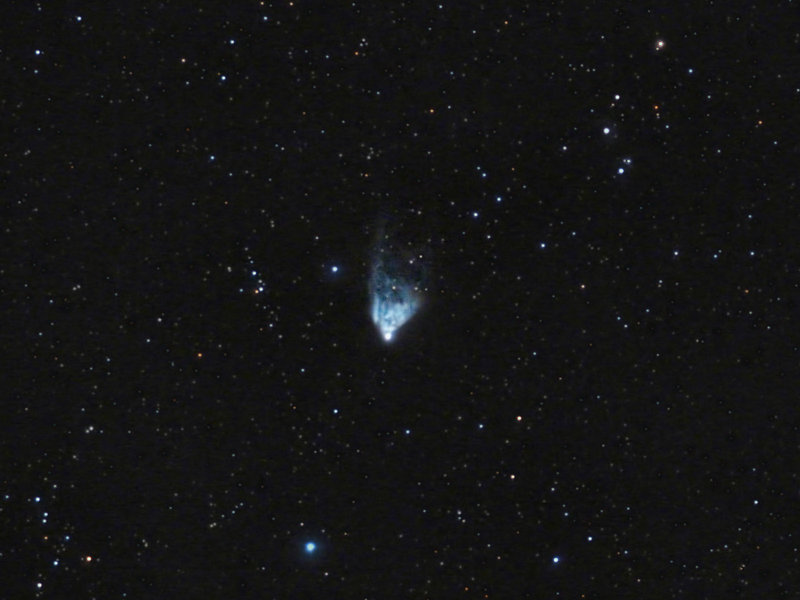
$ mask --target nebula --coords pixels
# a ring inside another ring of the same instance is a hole
[[[371,308],[371,318],[384,340],[391,341],[395,333],[399,329],[415,315],[419,307],[421,300],[420,291],[413,281],[409,280],[406,276],[385,265],[383,261],[379,260],[373,266],[373,270],[370,282]]]
[[[429,239],[421,222],[417,218],[403,218],[398,212],[381,215],[376,226],[376,236],[371,250],[370,271],[368,286],[371,319],[383,340],[388,343],[394,340],[397,332],[417,314],[424,304],[430,267]]]
[[[396,332],[418,313],[424,302],[423,291],[426,285],[427,275],[427,254],[424,250],[406,243],[399,243],[390,236],[384,235],[373,253],[369,283],[370,313],[373,322],[381,336],[387,342],[393,341]]]

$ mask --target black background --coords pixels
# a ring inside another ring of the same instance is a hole
[[[798,16],[792,3],[530,3],[295,3],[13,4],[0,25],[2,130],[2,437],[0,461],[0,595],[9,598],[473,598],[792,598],[798,585],[797,295],[798,287]],[[430,274],[424,309],[385,346],[369,319],[367,280],[379,223],[390,223],[409,250],[424,247]]]

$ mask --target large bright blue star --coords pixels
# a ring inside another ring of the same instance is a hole
[[[316,544],[310,541],[305,544],[305,547],[306,553],[310,554],[313,553],[316,549]]]

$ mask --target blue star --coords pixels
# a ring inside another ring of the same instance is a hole
[[[305,545],[305,549],[308,554],[310,554],[314,552],[316,548],[316,544],[313,542],[307,542]]]

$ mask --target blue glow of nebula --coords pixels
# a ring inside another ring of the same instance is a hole
[[[384,340],[388,342],[393,340],[395,333],[416,314],[420,306],[421,296],[415,277],[408,273],[394,261],[382,257],[373,264],[369,287],[371,299],[371,307],[370,311],[372,320]]]
[[[418,300],[412,286],[400,283],[396,284],[389,283],[378,292],[373,292],[372,299],[372,319],[384,340],[391,341],[396,331],[412,318],[418,309]]]

